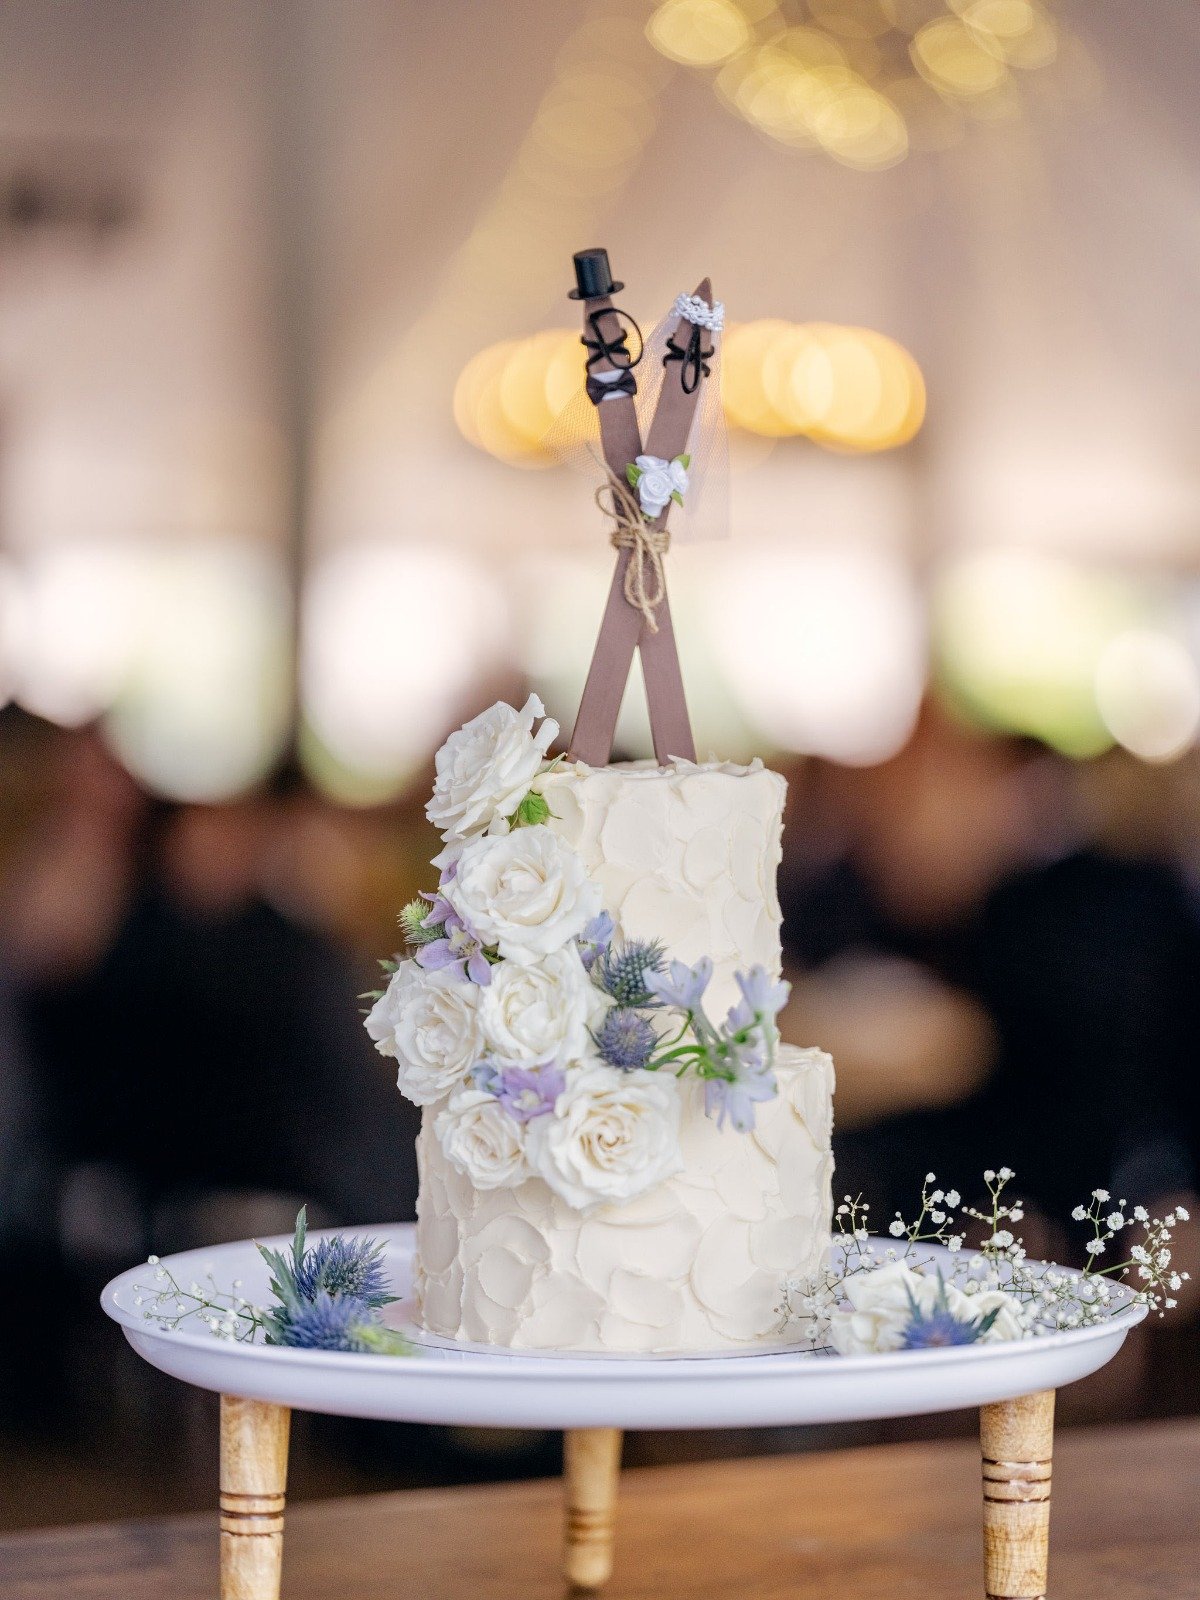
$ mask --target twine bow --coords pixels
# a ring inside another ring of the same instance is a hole
[[[629,487],[610,474],[607,480],[598,487],[595,495],[596,505],[614,523],[610,540],[616,550],[630,552],[624,578],[624,597],[629,605],[640,612],[648,629],[653,633],[659,632],[655,612],[665,598],[666,591],[663,558],[669,548],[670,538],[668,530],[648,523],[642,512],[639,500]]]

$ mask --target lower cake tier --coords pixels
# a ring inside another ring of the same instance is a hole
[[[833,1063],[823,1051],[781,1046],[777,1068],[779,1097],[759,1105],[753,1133],[718,1128],[704,1113],[701,1085],[682,1082],[682,1171],[630,1203],[575,1211],[536,1177],[512,1188],[480,1190],[448,1164],[432,1130],[438,1107],[426,1107],[420,1138],[416,1284],[420,1323],[432,1334],[473,1343],[530,1350],[662,1355],[744,1349],[779,1338],[782,1280],[819,1269],[830,1245]]]

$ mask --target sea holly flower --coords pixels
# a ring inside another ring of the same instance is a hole
[[[656,519],[670,502],[682,505],[689,483],[690,455],[680,455],[669,461],[661,457],[641,454],[626,469],[627,481],[637,490],[641,511],[650,520]]]
[[[601,911],[598,915],[592,918],[583,929],[576,942],[585,971],[591,973],[598,958],[608,950],[614,934],[615,926],[612,916],[606,911]]]
[[[667,971],[656,970],[648,971],[645,980],[645,987],[649,994],[664,1004],[692,1013],[698,1010],[712,975],[713,965],[710,958],[704,957],[689,968],[683,961],[671,960]]]
[[[601,1057],[610,1065],[626,1071],[645,1068],[659,1041],[652,1024],[633,1009],[617,1005],[608,1011],[593,1038]]]
[[[322,1290],[333,1296],[350,1296],[372,1307],[381,1307],[397,1298],[389,1293],[382,1260],[383,1248],[381,1242],[359,1238],[346,1239],[339,1235],[319,1242],[305,1251],[294,1273],[294,1288],[300,1297],[312,1301]]]
[[[519,1123],[525,1124],[537,1117],[553,1112],[558,1098],[565,1090],[566,1080],[564,1070],[552,1063],[544,1063],[530,1068],[508,1067],[498,1074],[493,1092],[501,1105]]]
[[[647,1007],[655,1004],[656,992],[650,980],[662,972],[664,953],[662,944],[658,941],[631,940],[618,947],[610,945],[601,955],[592,968],[593,981],[621,1007]]]

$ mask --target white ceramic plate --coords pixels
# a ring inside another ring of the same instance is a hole
[[[201,1325],[164,1333],[148,1321],[135,1302],[135,1285],[151,1282],[153,1270],[143,1265],[114,1278],[102,1295],[103,1309],[120,1324],[133,1348],[154,1366],[190,1384],[312,1411],[407,1422],[545,1428],[608,1426],[645,1429],[712,1428],[825,1423],[953,1410],[1069,1384],[1099,1369],[1117,1353],[1127,1334],[1147,1313],[1129,1304],[1101,1325],[1024,1341],[844,1358],[802,1350],[678,1358],[555,1356],[463,1348],[423,1337],[416,1354],[404,1358],[287,1349],[222,1341]],[[179,1254],[165,1262],[184,1285],[211,1273],[223,1285],[238,1277],[249,1300],[265,1301],[268,1274],[252,1241]],[[350,1230],[385,1240],[387,1269],[395,1292],[405,1296],[411,1287],[412,1224]],[[389,1321],[403,1327],[413,1308],[403,1303],[390,1309]],[[263,1241],[283,1248],[289,1239]]]

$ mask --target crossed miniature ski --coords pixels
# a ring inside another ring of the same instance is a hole
[[[570,296],[583,302],[584,344],[588,351],[587,394],[596,408],[603,458],[611,478],[605,486],[617,531],[612,538],[618,552],[612,584],[570,743],[570,757],[598,767],[607,764],[635,648],[640,649],[655,757],[661,765],[677,758],[695,761],[695,750],[662,566],[671,500],[653,517],[638,507],[635,463],[642,454],[670,462],[684,456],[720,328],[720,318],[701,335],[701,326],[680,313],[667,341],[662,388],[643,444],[635,400],[637,384],[633,369],[639,359],[628,352],[622,317],[611,297],[625,286],[612,280],[606,251],[593,249],[574,256],[577,286]],[[705,279],[690,299],[694,311],[713,307],[710,281]],[[714,342],[706,350],[703,336]]]

